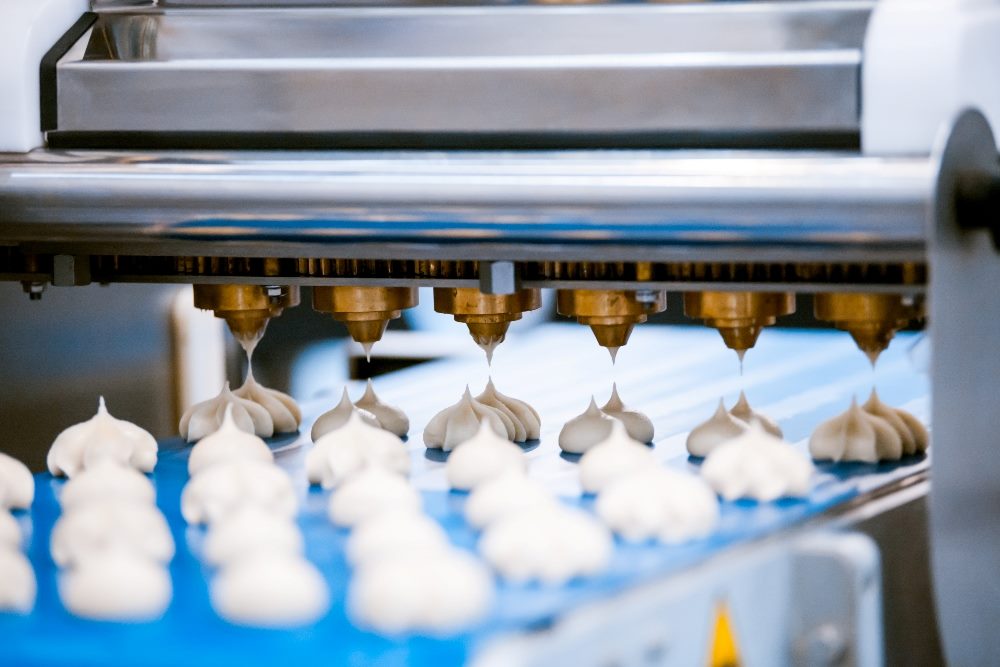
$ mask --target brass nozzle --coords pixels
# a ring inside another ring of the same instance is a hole
[[[434,288],[434,308],[436,312],[454,315],[455,320],[466,324],[474,341],[485,348],[489,348],[503,341],[511,322],[519,320],[524,312],[538,309],[541,304],[540,291],[536,289],[521,289],[512,294],[500,295],[485,294],[476,288]]]
[[[362,344],[370,344],[380,340],[390,320],[400,317],[403,309],[414,307],[418,302],[418,290],[413,287],[317,286],[313,288],[313,308],[318,311],[331,314],[334,319],[343,323],[354,340]]]
[[[233,335],[247,348],[252,349],[263,335],[269,320],[280,315],[285,308],[298,305],[300,299],[298,286],[267,287],[259,285],[233,284],[194,284],[194,304],[197,308],[214,311],[216,317],[225,319]]]
[[[649,315],[661,312],[666,309],[666,295],[665,291],[651,290],[630,291],[622,290],[558,290],[557,299],[557,312],[562,315],[576,318],[579,323],[589,325],[600,345],[614,351],[626,344],[635,324],[645,322]]]
[[[922,316],[922,309],[917,305],[896,294],[839,293],[821,293],[814,297],[814,313],[817,319],[831,322],[839,329],[849,332],[860,350],[864,352],[874,364],[881,352],[886,349],[896,332]]]
[[[689,317],[704,320],[706,325],[716,328],[721,335],[727,347],[738,352],[744,352],[754,346],[763,328],[774,324],[778,316],[789,314],[795,312],[795,299],[792,293],[742,292],[690,292],[684,294],[684,312]]]

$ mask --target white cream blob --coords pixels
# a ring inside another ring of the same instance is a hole
[[[319,438],[306,456],[306,473],[310,484],[319,484],[328,489],[337,486],[352,476],[369,467],[380,467],[404,476],[410,474],[411,460],[406,445],[394,434],[365,422],[360,414],[354,412],[342,427]]]
[[[540,438],[541,419],[537,411],[525,402],[505,395],[496,390],[491,377],[484,391],[474,399],[482,404],[495,409],[507,416],[514,428],[514,434],[508,433],[509,439],[519,443]]]
[[[586,493],[598,493],[607,485],[616,479],[635,471],[655,467],[657,463],[651,448],[630,437],[623,422],[616,420],[612,425],[611,431],[606,438],[585,452],[578,463],[581,485]]]
[[[687,450],[691,456],[704,457],[720,445],[742,435],[749,428],[747,423],[733,416],[726,410],[723,400],[720,399],[717,409],[709,419],[697,426],[689,432],[686,442]]]
[[[187,409],[182,416],[179,425],[179,433],[187,442],[194,442],[218,430],[222,424],[227,406],[233,404],[232,417],[238,428],[263,438],[271,437],[274,433],[274,423],[270,414],[265,408],[254,402],[234,395],[227,381],[221,391],[216,397],[194,405]]]
[[[471,490],[483,482],[496,477],[510,470],[525,472],[527,468],[527,460],[521,448],[495,433],[487,423],[481,423],[477,434],[451,451],[446,466],[446,475],[451,488],[461,490]]]
[[[705,459],[701,467],[701,475],[717,493],[727,500],[749,498],[764,502],[775,500],[782,497],[802,497],[808,495],[814,468],[808,458],[788,443],[766,432],[758,422],[753,422],[745,433],[713,449]]]
[[[631,438],[641,443],[651,443],[654,438],[654,427],[651,420],[643,413],[630,409],[624,405],[619,395],[616,384],[613,384],[613,390],[611,396],[606,404],[600,408],[602,412],[622,422]]]
[[[172,586],[168,570],[158,563],[138,555],[127,549],[113,549],[102,553],[99,557],[86,559],[61,575],[59,585],[60,596],[66,608],[75,615],[89,619],[139,622],[157,619],[164,613],[172,597]]]
[[[175,553],[175,545],[165,518],[153,505],[106,500],[92,502],[79,505],[62,514],[53,527],[50,542],[50,551],[53,559],[58,566],[65,567],[77,565],[86,560],[103,557],[111,551],[126,551],[139,557],[159,563],[168,563]]]
[[[901,409],[891,407],[882,402],[874,388],[869,398],[862,407],[864,411],[887,421],[900,437],[903,455],[912,455],[925,452],[929,445],[929,435],[923,424],[911,414]]]
[[[420,510],[422,499],[417,491],[404,477],[376,466],[364,469],[340,485],[331,496],[328,511],[331,521],[338,526],[351,527],[389,510],[402,509]]]
[[[6,511],[0,510],[0,550],[7,549],[20,549],[23,541],[23,536],[18,522],[11,514]]]
[[[424,632],[436,635],[455,633],[481,620],[491,608],[494,597],[494,582],[490,572],[475,557],[456,549],[434,550],[404,554],[397,558],[379,558],[359,569],[349,586],[347,603],[349,616],[357,625],[390,635],[408,632]]]
[[[218,430],[198,441],[191,450],[188,462],[189,475],[193,476],[217,462],[240,458],[252,459],[270,464],[274,459],[273,454],[264,441],[257,436],[241,429],[237,426],[233,416],[234,408],[233,404],[228,404],[225,409],[223,421]]]
[[[575,578],[597,575],[607,567],[613,551],[613,541],[607,528],[585,512],[560,505],[545,505],[534,510],[515,513],[499,519],[486,528],[479,542],[479,551],[501,576],[514,583],[539,582],[550,585],[560,585]]]
[[[0,508],[29,509],[34,499],[35,485],[33,476],[25,464],[15,458],[0,452]]]
[[[238,509],[210,525],[203,547],[203,557],[210,565],[219,566],[227,564],[256,553],[269,552],[298,556],[304,552],[304,539],[300,530],[292,518],[275,513],[264,507],[253,505],[249,505]]]
[[[297,431],[302,419],[301,410],[292,397],[280,391],[258,385],[250,367],[244,385],[232,392],[235,396],[255,403],[266,410],[271,418],[273,426],[273,433],[293,433]]]
[[[37,590],[35,574],[29,560],[19,550],[0,547],[0,612],[29,613],[34,607]]]
[[[375,392],[372,380],[369,378],[364,395],[354,403],[355,407],[368,413],[375,417],[380,427],[401,438],[407,434],[410,425],[407,415],[400,409],[382,402]]]
[[[676,544],[707,537],[716,529],[719,519],[719,504],[712,489],[699,478],[659,467],[654,467],[631,473],[617,478],[606,486],[598,496],[595,508],[598,515],[609,528],[626,540],[636,542],[654,539],[667,544]]]
[[[438,448],[448,451],[473,437],[479,429],[481,422],[485,422],[500,436],[513,441],[515,433],[513,422],[507,414],[473,399],[467,386],[464,394],[458,403],[443,410],[434,416],[427,425],[423,434],[424,445],[429,448]]]
[[[47,467],[52,475],[71,477],[100,460],[110,458],[145,472],[153,471],[157,458],[157,442],[149,433],[132,423],[112,417],[107,411],[103,397],[101,397],[97,414],[89,420],[70,427],[59,434],[50,448],[47,458]]]
[[[105,459],[98,462],[79,473],[63,485],[59,495],[59,502],[64,512],[79,506],[94,502],[109,501],[132,504],[154,505],[156,497],[155,487],[148,477],[129,466],[123,465],[112,459]]]
[[[358,416],[363,422],[372,427],[380,429],[381,425],[376,417],[367,411],[354,406],[345,387],[340,401],[336,406],[319,417],[314,423],[311,430],[311,438],[315,442],[324,436],[342,428],[350,421],[353,416]]]
[[[587,410],[583,413],[567,422],[560,431],[558,442],[561,449],[568,453],[581,454],[608,437],[615,419],[604,413],[592,398]]]
[[[730,415],[742,421],[748,425],[754,421],[758,421],[766,432],[778,438],[783,438],[783,433],[778,424],[766,416],[753,410],[749,404],[744,392],[741,391],[736,403],[729,411]]]
[[[481,529],[505,517],[524,511],[529,511],[545,506],[557,504],[555,498],[543,485],[529,478],[522,472],[508,470],[503,474],[479,484],[471,493],[466,501],[464,513],[467,521],[473,526]]]
[[[405,558],[412,553],[420,553],[437,549],[444,551],[450,547],[446,534],[439,524],[429,517],[412,509],[387,510],[364,522],[353,530],[347,542],[345,552],[349,563],[356,567],[368,564],[381,558]]]
[[[858,406],[856,400],[852,399],[851,406],[843,413],[818,425],[810,437],[809,448],[811,456],[816,460],[853,461],[875,463],[882,460],[897,460],[903,455],[904,447],[900,432],[895,429],[892,424],[880,415],[871,413]],[[899,419],[900,427],[912,438],[912,434]]]
[[[324,615],[329,607],[329,592],[325,579],[314,565],[300,556],[267,549],[227,563],[211,582],[210,589],[212,605],[219,615],[235,624],[259,627],[292,627],[312,623]]]
[[[247,505],[258,506],[281,516],[290,517],[295,515],[298,503],[293,485],[288,475],[275,465],[249,459],[235,459],[220,462],[203,470],[186,484],[181,495],[181,512],[186,521],[192,524],[212,523]]]

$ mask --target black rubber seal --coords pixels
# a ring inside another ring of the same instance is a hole
[[[58,121],[57,98],[57,63],[96,21],[98,17],[97,13],[87,12],[80,17],[74,24],[52,47],[42,58],[40,66],[40,113],[41,131],[46,132],[57,129]]]
[[[858,132],[824,133],[803,132],[759,133],[652,132],[592,134],[585,133],[448,133],[384,132],[323,132],[319,133],[275,132],[262,133],[242,132],[59,131],[48,134],[48,146],[59,149],[210,150],[522,150],[727,148],[764,149],[774,148],[807,150],[824,149],[859,150],[860,138]]]

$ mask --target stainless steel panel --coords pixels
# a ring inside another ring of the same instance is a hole
[[[156,13],[106,14],[58,65],[58,130],[83,132],[502,133],[590,134],[700,132],[751,133],[798,132],[847,133],[858,131],[861,46],[871,6],[868,2],[791,2],[680,6],[620,5],[577,7],[516,6],[463,8],[174,10]]]
[[[602,151],[517,153],[246,153],[232,154],[37,153],[0,160],[0,242],[26,242],[140,249],[162,255],[194,248],[196,254],[237,252],[254,256],[505,259],[695,260],[700,254],[716,261],[748,261],[770,255],[785,261],[858,257],[878,261],[923,258],[924,224],[930,211],[935,169],[927,158],[875,158],[837,153]]]
[[[938,615],[948,665],[995,665],[1000,654],[1000,635],[996,631],[996,621],[1000,616],[1000,515],[996,512],[1000,498],[1000,471],[997,464],[998,436],[995,396],[1000,370],[1000,357],[996,349],[997,322],[1000,317],[1000,259],[987,230],[962,230],[954,212],[955,181],[963,172],[1000,178],[994,139],[987,121],[979,113],[969,112],[957,121],[943,159],[939,203],[929,241],[930,277],[930,317],[933,340],[932,376],[934,385],[932,418],[935,454],[931,498],[932,560]]]

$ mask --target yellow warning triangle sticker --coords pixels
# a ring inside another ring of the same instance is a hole
[[[721,603],[716,606],[714,626],[710,648],[708,667],[740,667],[741,662],[735,636],[733,631],[728,608],[725,603]]]

